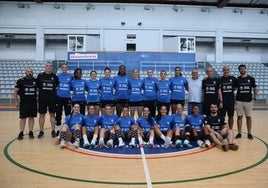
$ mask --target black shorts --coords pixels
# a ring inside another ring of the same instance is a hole
[[[37,117],[37,102],[33,102],[35,103],[20,103],[19,114],[19,118]]]
[[[44,114],[48,112],[47,111],[48,109],[49,113],[55,113],[56,111],[56,104],[57,103],[53,102],[48,101],[50,102],[45,102],[41,101],[43,102],[39,102],[39,107],[38,111],[40,114]]]
[[[177,100],[171,99],[170,103],[173,104],[182,104],[184,106],[185,105],[185,101],[183,100]]]
[[[115,101],[113,100],[101,100],[101,105],[100,106],[101,108],[105,108],[106,105],[111,105],[112,107],[115,106]]]
[[[88,101],[87,106],[93,105],[94,106],[100,106],[100,102],[89,102]]]
[[[116,101],[115,99],[115,104],[128,105],[129,104],[129,100],[127,99],[117,99]]]
[[[220,109],[220,112],[223,117],[227,116],[226,115],[227,112],[228,117],[234,117],[234,110],[235,112],[234,107],[234,103],[230,104],[232,103],[228,104],[224,104],[222,109]]]
[[[130,107],[143,106],[143,101],[137,101],[135,102],[131,101],[130,103],[129,101],[129,105]]]

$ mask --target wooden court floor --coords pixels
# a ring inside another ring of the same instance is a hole
[[[232,151],[224,152],[215,147],[204,149],[195,148],[184,152],[145,155],[123,155],[93,152],[89,150],[80,149],[75,149],[70,145],[65,149],[60,149],[58,146],[54,145],[55,139],[50,136],[50,130],[48,118],[46,121],[46,126],[45,137],[41,139],[36,138],[31,140],[26,135],[22,141],[15,140],[19,131],[18,111],[0,111],[0,146],[1,150],[0,159],[0,187],[5,188],[27,187],[28,188],[62,187],[69,188],[75,187],[118,188],[130,187],[137,188],[145,187],[166,188],[177,187],[206,188],[214,187],[221,188],[225,187],[232,188],[268,188],[268,109],[267,108],[254,110],[253,115],[253,129],[254,141],[246,139],[246,127],[243,123],[243,129],[244,133],[242,139],[235,140],[240,147],[238,151]],[[35,136],[37,136],[38,130],[38,118],[35,121]],[[236,135],[236,123],[234,131]],[[26,134],[29,128],[26,127]]]

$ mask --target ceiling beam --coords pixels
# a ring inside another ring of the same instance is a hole
[[[218,8],[222,8],[227,5],[230,1],[231,0],[218,0],[217,6]]]

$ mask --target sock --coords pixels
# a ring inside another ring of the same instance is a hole
[[[153,143],[154,137],[150,137],[149,140],[150,143]]]
[[[61,131],[60,136],[61,141],[62,140],[66,140],[66,132],[65,131]]]
[[[95,143],[97,138],[97,135],[95,134],[94,133],[91,143]]]
[[[87,136],[88,135],[83,135],[83,139],[85,144],[87,142],[88,143],[89,142]]]
[[[61,127],[61,125],[57,125],[56,128],[57,131],[60,131]]]
[[[78,129],[74,131],[74,135],[75,139],[80,139],[81,137],[81,131]]]
[[[165,137],[166,138],[163,134],[160,136],[161,139],[165,141]]]
[[[139,143],[140,143],[144,142],[143,141],[141,136],[138,137]]]
[[[120,137],[118,138],[119,142],[123,142],[122,137]]]

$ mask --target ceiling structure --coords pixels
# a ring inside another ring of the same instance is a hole
[[[82,3],[80,2],[87,3],[134,3],[155,4],[164,4],[181,5],[202,6],[214,6],[219,8],[228,7],[234,7],[255,8],[268,8],[268,1],[266,0],[57,0],[59,1],[51,0],[24,0],[24,2],[34,2],[38,3],[53,2],[59,2],[78,3]],[[3,0],[6,1],[11,1],[18,2],[18,0]]]

